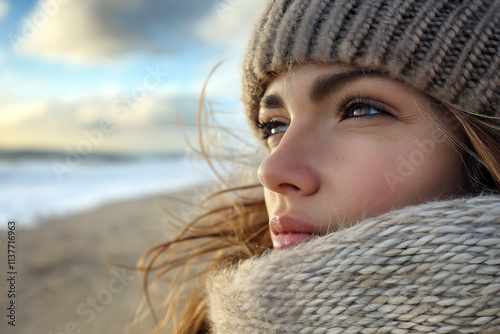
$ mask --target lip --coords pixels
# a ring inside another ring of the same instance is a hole
[[[270,229],[275,236],[273,244],[275,249],[279,249],[288,248],[309,240],[313,238],[318,231],[317,227],[308,221],[299,217],[285,216],[272,216],[270,220]]]

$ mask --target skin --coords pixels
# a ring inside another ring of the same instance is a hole
[[[443,136],[438,127],[444,128],[459,140],[464,140],[464,135],[454,120],[441,111],[437,111],[426,98],[405,84],[376,74],[360,75],[357,68],[332,65],[303,65],[295,68],[293,72],[277,76],[268,86],[262,99],[259,114],[263,135],[268,135],[269,156],[263,161],[258,170],[258,177],[264,187],[265,199],[269,217],[291,216],[313,224],[319,234],[338,229],[343,224],[349,224],[402,207],[445,197],[462,192],[467,186],[465,169],[460,152],[452,142]],[[347,72],[354,73],[348,76],[343,75],[341,80],[318,99],[312,99],[310,92],[317,78]],[[341,107],[346,101],[349,105],[344,107],[344,117]],[[271,232],[273,242],[275,235]]]

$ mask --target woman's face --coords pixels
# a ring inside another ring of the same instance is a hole
[[[349,67],[329,65],[308,65],[295,68],[293,72],[276,77],[268,86],[261,102],[258,125],[271,153],[261,164],[258,173],[259,179],[265,188],[265,199],[270,221],[271,234],[275,248],[284,248],[336,229],[343,224],[352,224],[362,219],[405,206],[456,194],[466,187],[465,169],[459,151],[442,133],[442,127],[463,141],[463,135],[456,122],[442,111],[438,112],[431,102],[409,87],[397,81]]]

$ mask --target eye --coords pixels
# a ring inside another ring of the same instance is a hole
[[[363,116],[374,115],[379,114],[384,112],[379,110],[376,109],[376,108],[369,106],[365,105],[361,105],[355,108],[352,108],[352,110],[350,114],[351,117],[359,117]]]
[[[338,103],[341,119],[343,121],[349,119],[360,119],[365,117],[388,116],[393,116],[393,114],[386,110],[390,107],[386,107],[384,103],[372,100],[367,97],[351,97],[347,96]]]
[[[261,130],[262,138],[263,139],[265,140],[274,135],[286,132],[289,126],[289,124],[283,122],[278,120],[272,120],[268,121],[260,122],[257,123],[257,127]]]

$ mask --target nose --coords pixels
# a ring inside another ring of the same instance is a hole
[[[297,194],[308,196],[317,192],[320,186],[319,175],[315,172],[313,155],[315,148],[307,144],[307,139],[293,134],[291,126],[281,140],[278,146],[260,165],[258,171],[258,178],[262,185],[270,191],[284,195]]]

